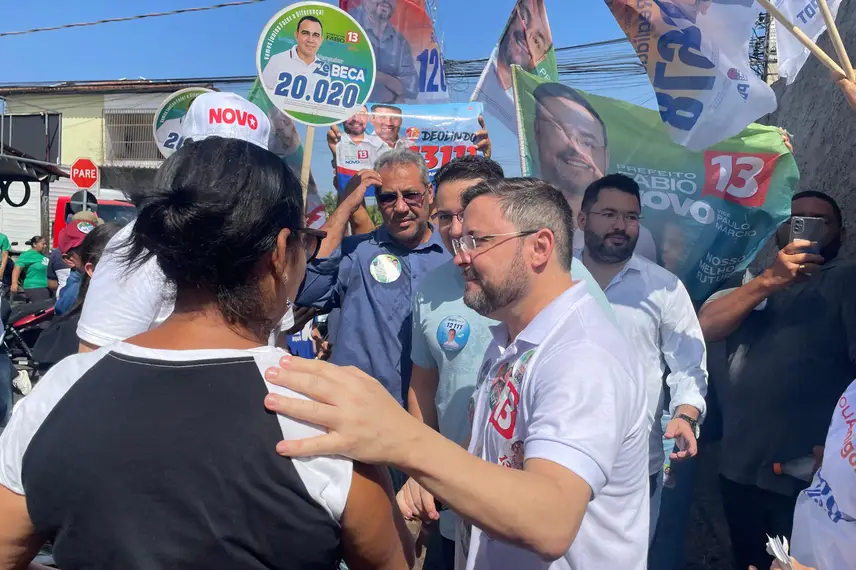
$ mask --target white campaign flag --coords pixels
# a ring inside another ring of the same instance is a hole
[[[604,0],[628,37],[647,71],[656,95],[662,120],[674,141],[694,151],[701,151],[739,133],[758,118],[777,109],[774,92],[749,68],[748,45],[752,30],[761,8],[751,0]]]
[[[471,100],[484,103],[486,112],[499,120],[513,132],[517,134],[517,124],[512,92],[512,80],[511,65],[515,64],[527,71],[549,81],[558,81],[558,72],[551,32],[543,0],[517,0],[502,35],[487,64],[472,95]]]
[[[825,22],[818,6],[818,0],[776,0],[775,5],[787,18],[815,42],[826,29]],[[793,83],[797,75],[809,57],[810,51],[786,29],[779,27],[776,31],[776,37],[778,58],[779,76],[787,79],[787,84]],[[828,5],[835,20],[840,4],[840,0],[829,0]]]

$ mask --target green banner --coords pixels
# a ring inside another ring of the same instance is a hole
[[[704,300],[730,275],[746,267],[767,239],[790,214],[790,201],[800,179],[796,164],[777,128],[752,124],[739,134],[701,152],[693,152],[671,141],[658,112],[618,100],[593,95],[556,83],[547,82],[514,66],[513,77],[523,174],[543,178],[561,189],[577,215],[585,188],[604,173],[624,173],[640,184],[643,218],[637,250],[681,277],[694,300]],[[648,255],[640,251],[645,240],[652,246]],[[583,247],[578,235],[574,247]]]

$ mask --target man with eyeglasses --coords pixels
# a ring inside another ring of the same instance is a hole
[[[413,365],[408,400],[408,409],[412,415],[453,441],[462,444],[471,433],[466,407],[475,388],[478,371],[492,336],[490,330],[497,322],[474,311],[464,303],[465,282],[461,269],[451,259],[424,277],[413,299],[412,359]],[[453,252],[453,240],[463,239],[462,227],[463,209],[460,199],[466,190],[485,180],[504,179],[502,167],[492,160],[479,156],[466,156],[455,159],[442,167],[435,176],[435,211],[432,217],[448,251]],[[455,515],[449,511],[438,512],[432,496],[411,479],[398,495],[400,508],[407,517],[421,511],[425,522],[440,520],[439,534],[432,531],[423,568],[427,570],[441,568],[454,569]],[[588,291],[608,313],[612,311],[603,293],[579,261],[573,259],[571,273],[574,279],[584,280]],[[454,334],[454,343],[450,342],[451,330]]]
[[[647,415],[642,368],[631,345],[589,294],[586,286],[571,275],[573,213],[559,191],[544,181],[528,178],[486,180],[466,190],[461,200],[464,212],[462,236],[451,241],[465,281],[464,302],[471,310],[497,320],[469,406],[472,429],[467,451],[408,414],[370,377],[361,372],[316,361],[287,359],[266,373],[267,380],[321,401],[312,402],[273,395],[264,400],[271,411],[330,428],[330,433],[315,438],[278,443],[278,452],[289,457],[344,454],[359,461],[392,465],[403,470],[460,515],[457,562],[469,570],[644,570],[648,536]]]
[[[705,398],[707,391],[706,347],[690,296],[682,283],[674,274],[634,253],[642,216],[638,184],[630,177],[620,174],[612,174],[595,181],[585,190],[578,219],[579,228],[584,232],[585,246],[582,252],[582,261],[600,285],[612,306],[620,326],[642,361],[647,389],[650,430],[648,470],[652,497],[661,483],[664,463],[663,432],[661,425],[665,395],[663,384],[664,375],[671,395],[669,409],[672,418],[665,427],[665,438],[675,440],[675,448],[669,457],[673,462],[690,458],[697,454],[698,426],[705,412]],[[656,526],[658,505],[651,502],[651,534]]]
[[[770,563],[765,551],[766,535],[790,536],[797,496],[809,482],[789,476],[776,474],[773,465],[811,457],[815,446],[824,446],[831,411],[856,374],[856,296],[852,290],[856,281],[856,265],[837,258],[846,236],[840,208],[831,196],[812,190],[796,193],[791,202],[792,215],[822,219],[826,230],[816,244],[803,240],[790,241],[790,223],[780,226],[775,238],[779,251],[771,266],[759,273],[748,270],[733,277],[703,305],[698,316],[707,342],[723,342],[728,364],[721,376],[711,376],[721,409],[723,426],[720,484],[735,560],[741,569],[753,565],[761,569]],[[815,489],[818,497],[827,491]]]
[[[451,258],[444,248],[440,237],[428,221],[433,200],[426,163],[421,155],[405,148],[387,151],[376,163],[374,171],[362,171],[351,180],[343,198],[355,211],[362,203],[362,197],[370,184],[376,187],[375,195],[383,220],[382,226],[367,234],[343,237],[350,211],[336,212],[325,226],[328,236],[322,245],[321,258],[309,264],[296,303],[301,306],[312,306],[325,311],[340,307],[340,332],[329,359],[333,364],[354,366],[378,379],[402,405],[406,405],[411,372],[411,299],[420,280],[433,269]]]

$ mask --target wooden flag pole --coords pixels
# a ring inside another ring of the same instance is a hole
[[[314,142],[315,126],[307,126],[303,152],[303,160],[301,168],[300,184],[302,188],[304,208],[304,216],[308,211],[307,200],[309,185],[310,168],[312,152]]]
[[[853,68],[852,64],[841,39],[837,26],[829,8],[827,0],[818,0],[818,5],[823,16],[831,40],[835,49],[838,59],[843,67],[845,76],[851,81],[856,81],[856,73]]]
[[[846,77],[844,70],[828,55],[819,47],[801,30],[791,22],[768,0],[758,0],[759,4],[791,33],[814,55],[830,70]]]

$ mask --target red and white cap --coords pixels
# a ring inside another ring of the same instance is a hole
[[[209,92],[198,96],[191,105],[182,123],[182,133],[185,138],[197,141],[213,136],[237,139],[252,143],[267,150],[271,127],[269,119],[259,107],[236,94],[227,92]]]

